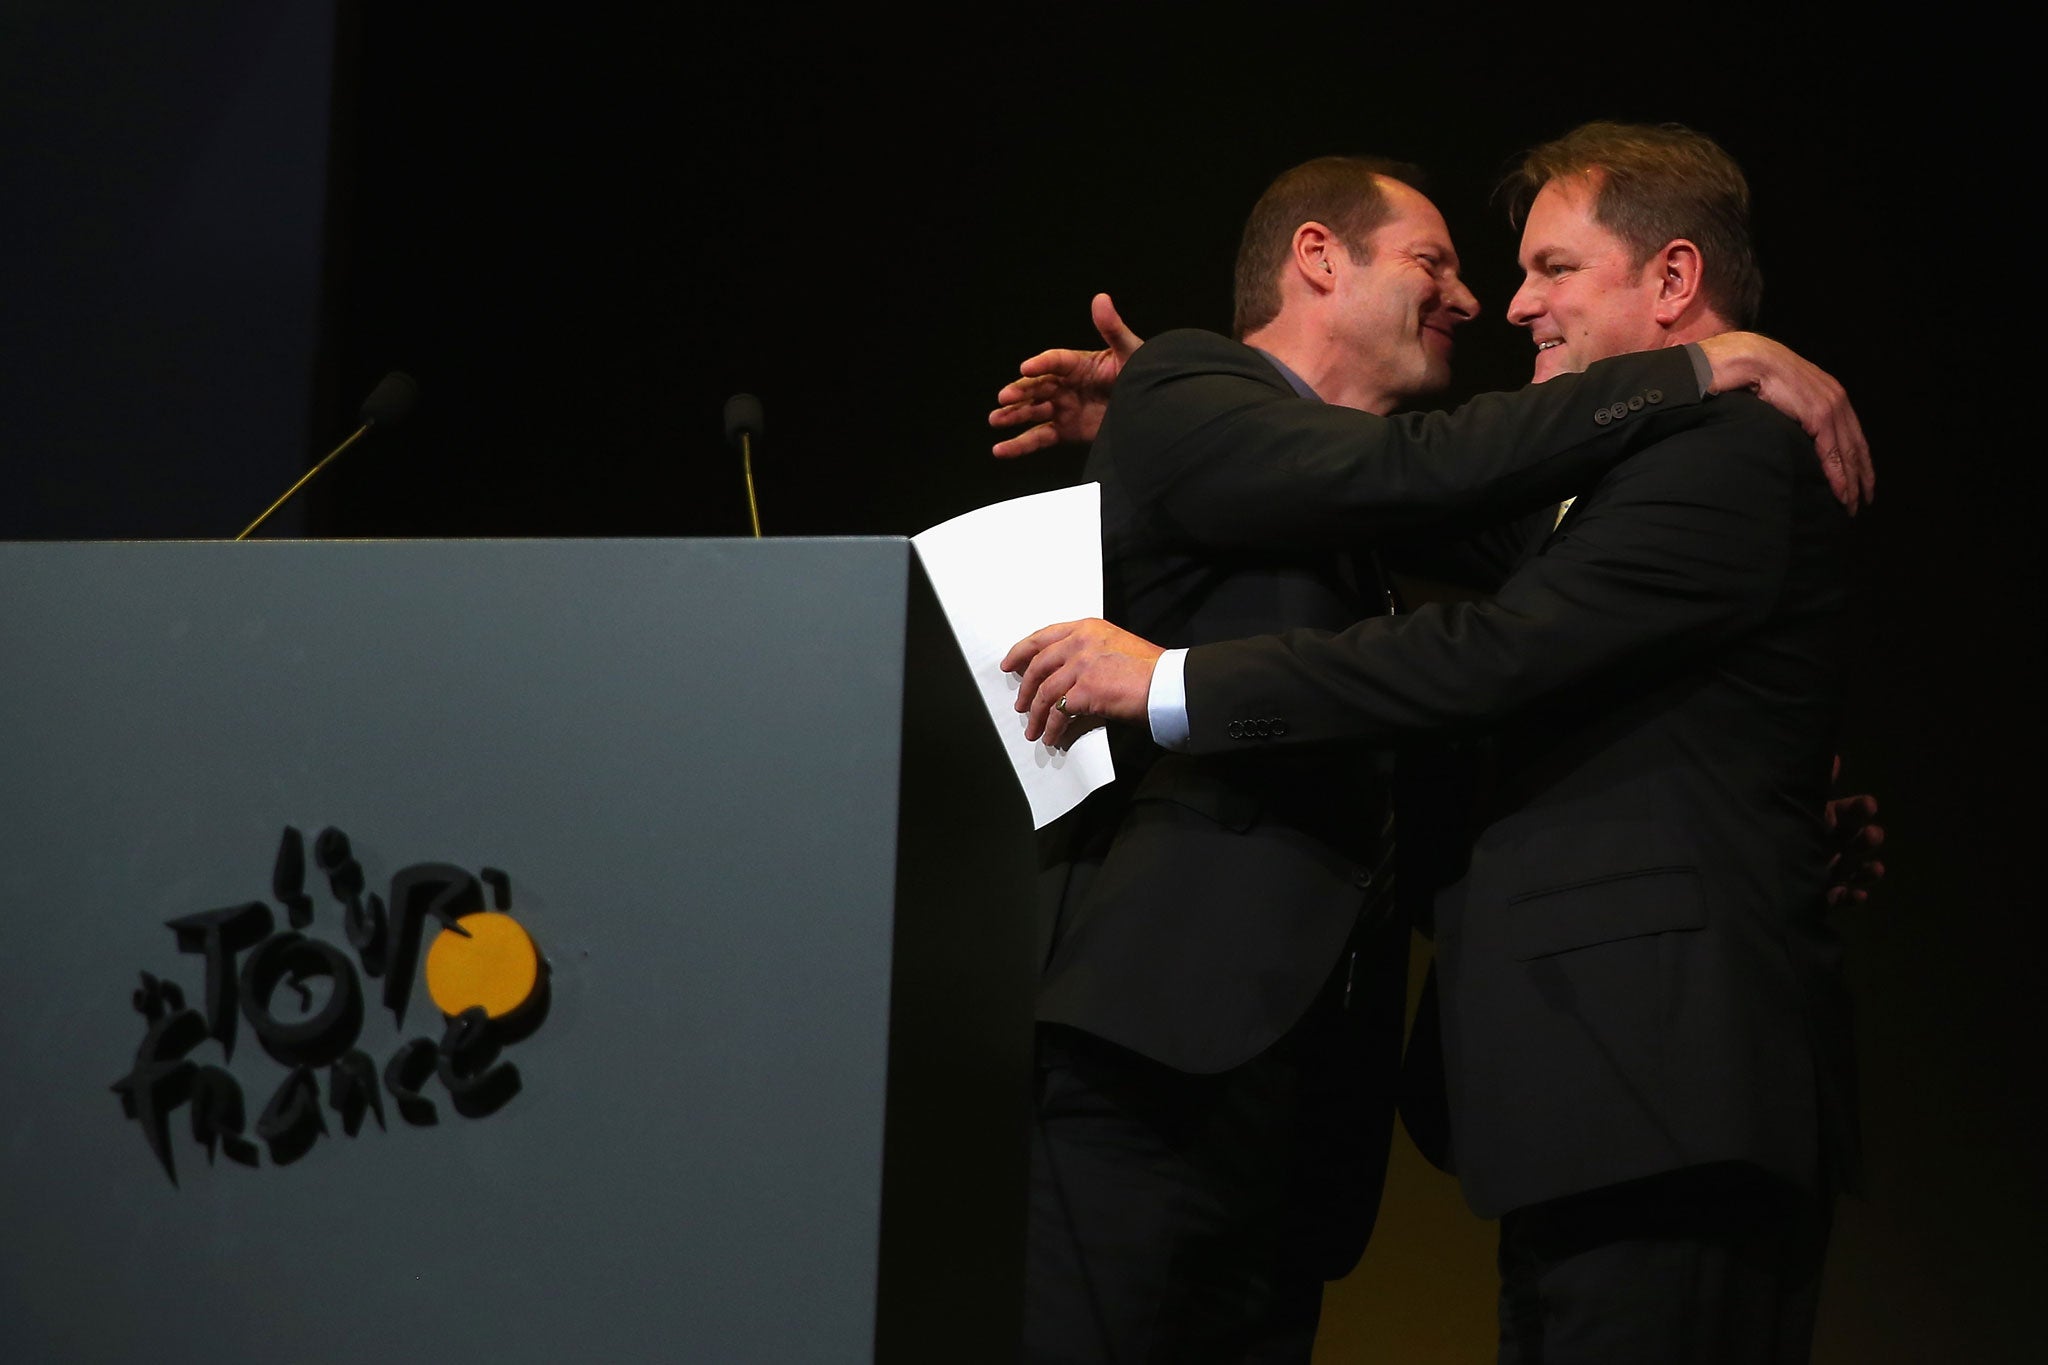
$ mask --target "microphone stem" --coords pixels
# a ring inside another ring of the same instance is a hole
[[[366,422],[338,446],[308,471],[234,539],[240,541],[248,537],[265,520],[288,500],[308,481],[330,462],[346,450],[368,431],[372,424]]]
[[[758,514],[753,477],[751,467],[751,440],[747,433],[741,432],[741,440],[743,455],[743,463],[753,537],[760,538],[762,533]]]

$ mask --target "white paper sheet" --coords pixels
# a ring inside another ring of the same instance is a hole
[[[1028,800],[1036,829],[1044,827],[1114,777],[1106,730],[1091,730],[1064,752],[1023,738],[1026,716],[1014,709],[1019,680],[998,667],[1012,645],[1041,626],[1103,614],[1099,485],[1091,483],[985,506],[932,527],[912,539]]]

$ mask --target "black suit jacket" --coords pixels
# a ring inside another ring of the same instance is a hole
[[[1333,633],[1301,632],[1192,650],[1185,669],[1194,751],[1207,757],[1492,731],[1492,780],[1478,798],[1469,863],[1436,898],[1436,951],[1455,1164],[1472,1207],[1483,1216],[1637,1177],[1712,1161],[1747,1161],[1810,1187],[1828,1149],[1835,1170],[1852,1167],[1854,1139],[1846,1013],[1836,944],[1824,922],[1822,820],[1841,682],[1846,525],[1798,428],[1746,394],[1641,424],[1655,443],[1590,486],[1540,552],[1490,600],[1439,606]],[[1256,719],[1265,737],[1239,738]]]
[[[1165,646],[1194,645],[1299,625],[1337,629],[1385,607],[1368,558],[1352,552],[1376,535],[1456,530],[1496,521],[1578,489],[1644,442],[1647,414],[1696,406],[1700,395],[1688,356],[1676,350],[1618,358],[1549,384],[1476,399],[1454,411],[1384,418],[1300,398],[1260,353],[1214,334],[1178,330],[1147,341],[1125,368],[1085,474],[1101,483],[1107,617]],[[1219,1072],[1255,1056],[1300,1019],[1330,974],[1374,889],[1387,797],[1372,742],[1337,751],[1286,753],[1234,745],[1198,756],[1166,754],[1130,733],[1116,736],[1117,781],[1047,831],[1044,841],[1046,962],[1038,1017],[1077,1027],[1188,1073]],[[1398,1050],[1399,981],[1391,1004]]]

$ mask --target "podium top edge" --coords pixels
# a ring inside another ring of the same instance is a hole
[[[910,544],[910,535],[671,537],[536,536],[532,537],[430,537],[258,538],[242,541],[227,537],[71,539],[30,539],[0,540],[0,547],[112,546],[241,546],[428,545],[619,545],[642,544],[666,545],[823,544]]]

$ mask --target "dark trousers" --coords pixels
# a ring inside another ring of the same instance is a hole
[[[1308,1365],[1326,1280],[1346,1274],[1362,1250],[1377,1208],[1391,1132],[1391,1079],[1400,1044],[1400,997],[1379,981],[1346,997],[1345,976],[1404,974],[1404,961],[1370,961],[1358,974],[1343,965],[1315,1008],[1282,1039],[1243,1066],[1211,1076],[1183,1073],[1073,1028],[1039,1026],[1039,1100],[1033,1140],[1024,1358],[1031,1365]]]
[[[1513,1211],[1501,1219],[1500,1365],[1804,1365],[1810,1356],[1821,1269],[1831,1221],[1832,1200],[1743,1165],[1725,1164],[1673,1172]]]

